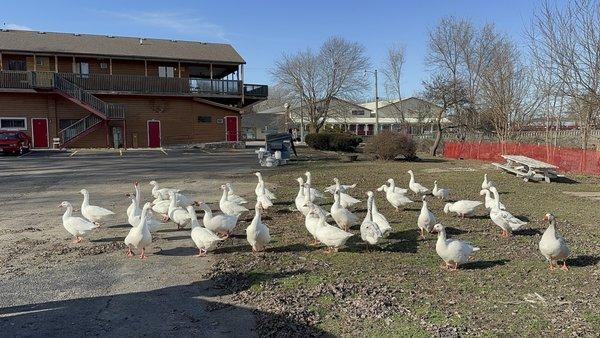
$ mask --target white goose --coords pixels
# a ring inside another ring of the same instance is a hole
[[[376,206],[375,196],[374,196],[373,192],[369,191],[367,193],[368,199],[367,203],[371,205],[371,213],[374,221],[378,226],[380,231],[381,231],[384,238],[388,237],[392,230],[391,226],[385,216],[379,212]]]
[[[199,203],[200,209],[204,211],[203,221],[204,225],[207,229],[224,237],[227,238],[237,224],[238,218],[237,216],[225,214],[219,214],[215,215],[207,204],[203,203]]]
[[[355,188],[357,184],[355,183],[351,185],[342,185],[337,177],[333,178],[335,184],[325,188],[325,191],[334,194],[336,190],[337,191],[344,193],[351,189]]]
[[[446,213],[453,212],[464,218],[465,216],[469,216],[473,214],[475,210],[478,206],[484,204],[479,201],[464,200],[460,200],[453,203],[446,203],[444,207],[444,212]]]
[[[155,199],[152,203],[152,210],[157,213],[161,215],[163,221],[167,221],[169,219],[168,212],[170,204],[170,199],[168,199],[162,200],[159,195],[159,197]]]
[[[148,227],[147,220],[147,213],[151,206],[151,203],[147,202],[144,206],[142,210],[140,223],[138,225],[131,228],[127,236],[125,237],[124,242],[128,248],[127,256],[132,256],[135,254],[131,248],[141,249],[141,252],[139,258],[144,260],[146,257],[145,252],[145,248],[151,244],[152,240],[152,236]]]
[[[360,229],[361,239],[369,245],[374,245],[378,244],[383,237],[383,235],[377,224],[373,219],[372,210],[372,200],[373,202],[372,196],[368,198],[367,207],[367,213],[364,220],[361,224]]]
[[[427,202],[424,195],[422,199],[423,204],[420,213],[418,217],[417,224],[420,231],[420,236],[423,240],[425,237],[424,231],[427,231],[429,234],[433,229],[434,225],[436,224],[436,220],[435,216],[432,212],[428,210]]]
[[[499,207],[501,210],[505,210],[506,209],[504,205],[500,202],[500,196],[495,186],[491,186],[488,190],[493,194],[494,202],[492,205],[493,207],[497,203]]]
[[[446,188],[438,188],[437,181],[438,180],[434,181],[434,186],[432,192],[433,196],[434,196],[442,200],[444,200],[448,198],[449,196],[450,190]]]
[[[260,204],[256,202],[255,209],[255,214],[252,221],[246,230],[247,238],[248,243],[252,246],[252,252],[260,252],[265,250],[267,245],[271,240],[270,232],[268,227],[263,223],[261,219],[260,208]]]
[[[265,187],[264,182],[258,184],[260,185],[259,193],[256,194],[257,199],[257,203],[260,203],[262,209],[267,209],[273,205],[272,201],[269,198],[266,192],[266,188]]]
[[[72,216],[73,208],[71,204],[66,201],[64,201],[58,206],[66,208],[66,210],[62,217],[63,226],[73,237],[74,235],[73,243],[78,243],[82,241],[84,235],[97,227],[97,226],[90,222],[80,217]]]
[[[315,235],[318,241],[322,243],[329,248],[325,251],[329,253],[334,251],[337,252],[339,248],[344,245],[349,238],[353,236],[353,234],[345,231],[335,226],[328,224],[325,219],[326,216],[322,213],[319,213],[319,221],[316,228]]]
[[[345,186],[340,184],[339,179],[334,178],[335,185],[328,187],[327,191],[334,195],[336,191],[340,191],[340,204],[345,208],[351,207],[355,204],[362,202],[346,193],[347,190],[356,186],[356,184],[352,185],[345,185]],[[333,187],[333,190],[329,189],[329,188]]]
[[[235,194],[231,183],[226,183],[226,185],[228,189],[228,200],[235,203],[240,204],[245,204],[249,202],[245,199]]]
[[[270,191],[266,187],[265,183],[260,172],[255,172],[255,176],[256,175],[258,179],[258,183],[255,189],[255,194],[257,195],[262,194],[263,186],[264,188],[264,192],[269,199],[272,200],[276,199],[275,195]]]
[[[130,207],[133,207],[133,211],[128,217],[128,223],[133,227],[138,226],[141,219],[142,210],[138,206],[135,198],[132,198]],[[153,232],[157,230],[162,226],[161,222],[156,220],[151,217],[151,212],[149,211],[147,215],[147,224],[150,231]]]
[[[392,187],[389,187],[385,185],[384,185],[377,189],[379,191],[385,191],[386,197],[386,198],[391,205],[397,210],[395,211],[399,211],[399,207],[414,202],[411,200],[403,194],[399,192],[398,188],[397,187],[395,192]]]
[[[418,195],[430,194],[430,190],[422,185],[416,182],[415,181],[414,174],[412,170],[408,170],[407,173],[410,175],[409,188],[414,193]]]
[[[312,188],[312,176],[310,172],[308,171],[305,172],[306,180],[306,184],[310,187],[311,191],[310,190],[313,200],[317,198],[324,198],[324,194],[316,189]]]
[[[306,216],[310,211],[311,208],[315,207],[318,211],[326,216],[330,214],[329,213],[323,209],[323,208],[316,204],[310,201],[311,197],[311,193],[309,188],[308,190],[308,186],[305,182],[304,187],[304,200],[300,210],[302,214]]]
[[[484,179],[481,186],[482,189],[488,189],[494,186],[494,184],[491,180],[489,181],[488,182],[487,173],[484,174]]]
[[[332,206],[330,211],[332,217],[338,226],[346,232],[352,226],[358,223],[358,217],[347,209],[341,206],[340,201],[340,191],[336,191],[334,195],[334,202]]]
[[[219,204],[220,209],[224,214],[233,215],[239,218],[239,215],[249,210],[243,206],[228,200],[228,190],[225,184],[220,186],[223,192]]]
[[[304,215],[308,214],[308,209],[305,213],[303,208],[308,208],[308,206],[305,207],[306,201],[305,203],[305,198],[304,189],[305,191],[304,185],[303,178],[298,176],[297,181],[299,185],[299,189],[297,194],[295,198],[295,205],[297,210],[301,212]]]
[[[539,250],[549,263],[549,268],[551,271],[555,270],[558,261],[563,261],[562,270],[568,270],[566,264],[566,260],[570,255],[570,250],[565,240],[556,230],[556,220],[553,214],[547,213],[544,218],[544,222],[550,222],[548,227],[543,234],[539,243]]]
[[[170,198],[170,202],[168,212],[169,217],[173,222],[177,224],[177,229],[179,230],[185,227],[191,220],[187,211],[183,208],[177,205],[177,201],[176,200],[174,191],[170,191],[169,194]]]
[[[492,195],[492,194],[489,189],[483,189],[479,192],[481,196],[485,196],[484,199],[485,203],[484,201],[485,208],[489,211],[496,205],[496,200]],[[500,202],[498,201],[499,208],[502,210],[505,210],[505,206]]]
[[[152,195],[155,199],[166,200],[170,198],[169,196],[169,192],[177,192],[177,189],[164,188],[160,189],[158,183],[154,180],[150,181],[149,184],[153,186],[152,191]]]
[[[89,202],[89,192],[85,189],[81,189],[80,193],[84,196],[83,201],[81,207],[81,212],[84,217],[89,221],[97,225],[100,225],[100,221],[110,215],[114,215],[114,212],[104,208],[98,206],[90,205]]]
[[[490,211],[490,219],[497,225],[502,229],[501,236],[504,237],[509,237],[512,233],[512,232],[517,230],[527,223],[517,218],[507,211],[500,209],[499,202],[497,199],[492,202],[494,203]]]
[[[181,208],[186,208],[189,206],[196,206],[198,203],[194,201],[185,195],[180,192],[180,190],[175,190],[175,194],[174,194],[176,199],[177,205],[183,207]]]
[[[134,192],[135,202],[135,207],[136,205],[139,210],[141,199],[141,193],[138,182],[134,182],[134,188],[135,194]],[[131,213],[134,209],[134,205],[130,205],[127,210],[127,216],[129,217]],[[127,194],[125,195],[130,197],[130,194]],[[140,208],[140,212],[141,214],[141,210]]]
[[[396,186],[394,179],[390,178],[386,181],[389,183],[389,188],[390,188],[392,192],[403,194],[405,194],[409,191],[407,189],[401,188]]]
[[[320,217],[319,215],[322,213],[322,209],[316,208],[314,204],[308,205],[309,211],[305,217],[305,226],[307,230],[313,238],[311,245],[318,245],[318,240],[316,236],[316,231]]]
[[[442,224],[436,224],[432,230],[438,233],[438,238],[436,244],[436,252],[445,263],[445,268],[452,270],[457,270],[459,264],[463,264],[467,262],[472,253],[481,250],[477,247],[475,247],[468,243],[460,240],[447,239],[445,229]]]
[[[224,240],[218,236],[210,230],[200,225],[197,218],[196,213],[193,206],[189,206],[187,209],[189,216],[191,220],[191,237],[196,246],[199,250],[198,256],[200,257],[205,256],[207,252],[213,251],[217,246],[219,242]]]

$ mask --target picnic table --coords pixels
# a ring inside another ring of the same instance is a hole
[[[524,181],[535,180],[543,180],[550,184],[551,179],[556,179],[558,176],[557,171],[558,167],[554,165],[524,156],[520,155],[501,155],[506,160],[506,164],[493,163],[497,168],[514,174],[524,179]]]

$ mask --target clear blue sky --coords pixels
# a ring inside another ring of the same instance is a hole
[[[427,40],[427,31],[434,26],[439,18],[450,15],[469,18],[477,23],[493,22],[499,31],[509,34],[518,42],[523,41],[524,26],[529,22],[537,2],[532,0],[483,0],[361,1],[329,1],[325,0],[281,1],[237,0],[215,1],[182,1],[178,0],[160,1],[64,1],[58,0],[39,2],[3,0],[0,15],[0,24],[8,28],[22,27],[37,30],[180,39],[231,43],[247,61],[246,82],[273,84],[273,80],[269,72],[275,61],[284,52],[291,52],[308,47],[317,49],[324,40],[334,34],[365,45],[374,67],[381,67],[387,47],[395,43],[405,44],[407,52],[403,84],[404,96],[411,95],[420,90],[422,80],[428,78],[424,63]]]

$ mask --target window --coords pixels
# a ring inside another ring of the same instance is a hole
[[[77,62],[76,65],[75,73],[81,74],[84,75],[88,75],[90,74],[89,67],[89,63],[85,62]]]
[[[354,110],[350,113],[355,116],[360,116],[364,115],[364,111],[362,110]]]
[[[70,126],[76,122],[80,120],[77,119],[59,119],[59,130],[62,130]]]
[[[198,116],[198,123],[211,123],[212,121],[212,117],[210,116]]]
[[[0,118],[0,129],[9,130],[27,130],[26,118],[15,118],[9,117],[11,118]]]
[[[163,66],[159,66],[158,68],[159,72],[159,77],[167,77],[171,78],[174,77],[174,73],[175,69],[174,67]]]
[[[37,57],[36,60],[36,65],[39,66],[43,66],[48,64],[48,58],[46,57]]]
[[[108,67],[108,63],[104,62],[101,62],[100,64],[100,68],[103,69],[107,69]]]
[[[8,70],[17,71],[25,71],[27,70],[27,66],[26,61],[22,60],[9,60],[8,63]]]

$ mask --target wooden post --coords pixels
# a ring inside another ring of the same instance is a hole
[[[181,78],[181,63],[182,62],[178,61],[178,77]]]
[[[109,148],[110,146],[109,131],[109,127],[108,120],[105,120],[106,134],[106,148]]]
[[[58,63],[58,57],[56,54],[54,57],[55,68],[54,66],[55,70],[55,73],[58,73],[59,72]]]
[[[241,97],[242,105],[244,105],[245,99],[244,93],[245,95],[244,86],[244,66],[242,63],[241,68]]]
[[[109,74],[112,75],[113,75],[113,71],[112,58],[109,58]]]
[[[3,63],[2,54],[0,51],[0,71],[4,70],[3,69]]]
[[[123,119],[123,134],[124,148],[127,149],[127,132],[126,123],[126,119]]]
[[[147,61],[145,58],[144,62],[145,70],[145,75],[147,78],[148,74],[147,65]]]
[[[76,69],[76,65],[75,56],[72,56],[72,71],[73,73],[77,73]]]
[[[36,54],[33,54],[33,71],[37,71],[37,59]]]
[[[213,77],[213,65],[214,64],[210,63],[210,78],[212,81]]]

